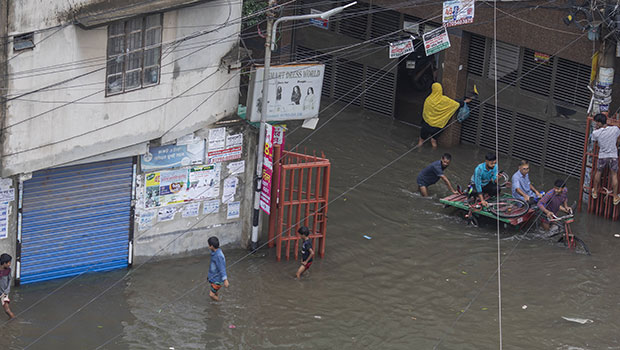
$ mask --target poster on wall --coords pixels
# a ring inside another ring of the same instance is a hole
[[[183,207],[182,216],[183,218],[194,217],[198,216],[199,212],[200,202],[193,202],[188,204],[187,204]]]
[[[450,1],[443,1],[443,11],[442,22],[446,27],[450,27],[460,25],[473,23],[474,19],[474,13],[475,7],[474,0],[454,0]]]
[[[273,126],[266,124],[265,133],[265,142],[263,160],[263,166],[261,188],[260,203],[260,207],[266,214],[270,215],[270,208],[271,184],[273,169]]]
[[[233,201],[236,193],[236,191],[238,184],[238,178],[234,177],[230,177],[225,179],[223,188],[222,203],[229,203]]]
[[[232,219],[241,217],[240,216],[240,202],[230,202],[232,203],[228,203],[227,214],[227,219]]]
[[[140,231],[144,231],[149,229],[153,226],[158,212],[155,210],[142,210],[144,211],[139,211],[137,212],[138,222],[138,230]]]
[[[314,118],[318,116],[320,105],[320,99],[325,68],[323,64],[297,64],[295,65],[287,65],[271,66],[269,74],[268,92],[269,100],[266,121],[272,121],[293,120]],[[251,75],[248,96],[248,103],[247,114],[252,122],[256,122],[261,120],[262,90],[264,67],[258,67]]]
[[[186,201],[200,200],[204,199],[215,198],[219,196],[220,181],[221,175],[221,164],[219,163],[203,166],[190,168],[189,170],[187,190],[185,196]]]
[[[211,151],[220,150],[225,148],[226,133],[226,129],[223,127],[219,128],[211,129],[210,128],[208,138],[208,150]]]
[[[213,214],[219,212],[220,207],[220,203],[219,199],[214,199],[216,200],[211,200],[203,202],[203,214]]]
[[[145,180],[144,203],[144,208],[152,208],[160,206],[159,198],[160,182],[160,175],[159,171],[154,173],[149,173],[145,175],[146,181]]]
[[[157,147],[150,147],[148,153],[141,156],[141,167],[142,171],[150,171],[158,169],[170,168],[186,166],[204,163],[205,153],[205,144],[204,139],[196,138],[192,143],[179,145],[168,145]]]
[[[450,47],[450,43],[446,28],[442,26],[424,34],[423,37],[424,44],[426,56],[429,56],[436,53],[441,51]]]
[[[9,203],[10,202],[6,201],[4,202],[0,202],[0,239],[4,239],[8,237],[8,219]]]
[[[187,183],[188,181],[188,172],[186,168],[181,170],[173,170],[160,172],[160,180],[159,201],[162,206],[184,202]]]

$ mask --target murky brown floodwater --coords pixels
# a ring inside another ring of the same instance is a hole
[[[41,337],[30,349],[94,349],[108,341],[106,349],[446,349],[499,349],[497,279],[492,277],[497,265],[497,246],[494,223],[478,228],[468,227],[458,213],[439,204],[437,195],[448,192],[441,183],[430,188],[435,197],[423,200],[415,193],[417,172],[446,150],[431,151],[428,146],[421,152],[415,151],[329,206],[327,257],[316,259],[308,277],[299,282],[292,278],[298,262],[276,262],[272,252],[267,250],[230,266],[246,252],[225,246],[231,287],[223,292],[223,302],[211,303],[204,281],[208,269],[209,255],[149,264],[132,271],[132,276],[112,287],[127,271],[82,276],[63,287],[2,328],[0,343],[2,349],[22,349]],[[503,344],[505,349],[620,349],[620,288],[618,252],[620,225],[580,214],[573,230],[589,244],[593,256],[577,255],[544,240],[529,238],[519,241],[512,231],[502,234],[502,297]],[[331,198],[334,198],[408,149],[418,134],[415,128],[353,109],[337,117],[308,141],[308,148],[325,150],[332,163]],[[464,184],[486,151],[469,146],[450,149],[454,159],[447,173],[454,182]],[[20,313],[68,281],[62,280],[19,287],[13,295],[13,311]],[[534,168],[530,176],[535,185],[547,191],[557,175]],[[591,319],[595,322],[583,325],[562,320],[562,316]],[[288,137],[289,146],[310,133],[303,129]],[[500,168],[513,170],[517,161],[500,159]],[[109,291],[73,316],[77,309],[110,287]],[[569,188],[574,201],[577,184],[573,179]],[[67,322],[52,330],[63,319]],[[468,310],[461,314],[475,297]]]

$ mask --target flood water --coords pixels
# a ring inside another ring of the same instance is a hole
[[[466,184],[475,166],[483,160],[485,150],[465,145],[449,149],[413,151],[329,205],[326,258],[316,258],[307,276],[300,281],[292,279],[299,263],[294,261],[275,262],[274,252],[267,249],[245,259],[246,251],[225,245],[230,288],[222,291],[222,302],[211,302],[205,282],[209,261],[209,255],[151,263],[127,271],[117,271],[18,287],[12,294],[12,311],[23,314],[15,321],[2,325],[0,348],[10,349],[324,349],[499,349],[497,257],[497,233],[493,221],[478,228],[468,226],[457,211],[439,205],[438,198],[449,193],[441,182],[429,188],[434,197],[425,199],[417,194],[416,176],[419,170],[448,150],[454,158],[446,173],[453,183]],[[580,255],[536,237],[501,228],[501,287],[503,348],[512,349],[620,349],[620,287],[618,253],[620,226],[580,212],[572,229],[588,244],[593,256]],[[350,108],[321,129],[304,144],[309,149],[323,150],[332,163],[330,198],[334,199],[408,150],[417,139],[418,129],[396,121]],[[539,190],[548,190],[559,175],[532,166],[531,180]],[[291,146],[311,133],[304,129],[286,137]],[[514,172],[517,161],[500,158],[500,168]],[[569,180],[570,203],[576,200],[577,179]],[[593,320],[585,324],[565,321],[562,316]]]

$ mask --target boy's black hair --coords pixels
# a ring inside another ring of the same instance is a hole
[[[12,261],[12,257],[8,254],[4,253],[0,255],[0,265],[3,265],[8,262]]]
[[[298,233],[303,236],[309,236],[310,232],[307,226],[302,226],[298,229]]]
[[[566,186],[566,185],[564,181],[560,179],[557,179],[554,184],[554,187],[561,188],[567,187]]]
[[[490,161],[495,161],[497,159],[495,153],[491,152],[490,152],[485,155],[485,160]]]
[[[209,246],[213,246],[216,249],[218,249],[220,245],[219,242],[218,238],[214,236],[213,236],[208,239],[208,244]]]
[[[451,161],[452,156],[451,155],[450,153],[444,153],[442,156],[442,158],[447,160]]]
[[[594,116],[594,120],[595,122],[599,122],[604,125],[606,124],[607,118],[605,115],[601,114],[598,114]]]

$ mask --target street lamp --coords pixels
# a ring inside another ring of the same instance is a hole
[[[295,20],[299,20],[317,18],[327,19],[331,16],[338,13],[351,6],[355,5],[357,1],[320,13],[304,15],[290,16],[285,16],[277,19],[274,24],[272,16],[268,13],[265,47],[265,57],[263,77],[261,105],[261,113],[259,133],[259,138],[257,154],[255,186],[252,235],[251,233],[251,249],[255,251],[258,247],[258,230],[260,214],[260,199],[264,148],[265,144],[265,126],[266,116],[268,112],[268,95],[269,71],[271,62],[271,52],[276,47],[273,39],[276,35],[277,25],[281,22]],[[269,7],[275,6],[275,0],[269,0]]]

